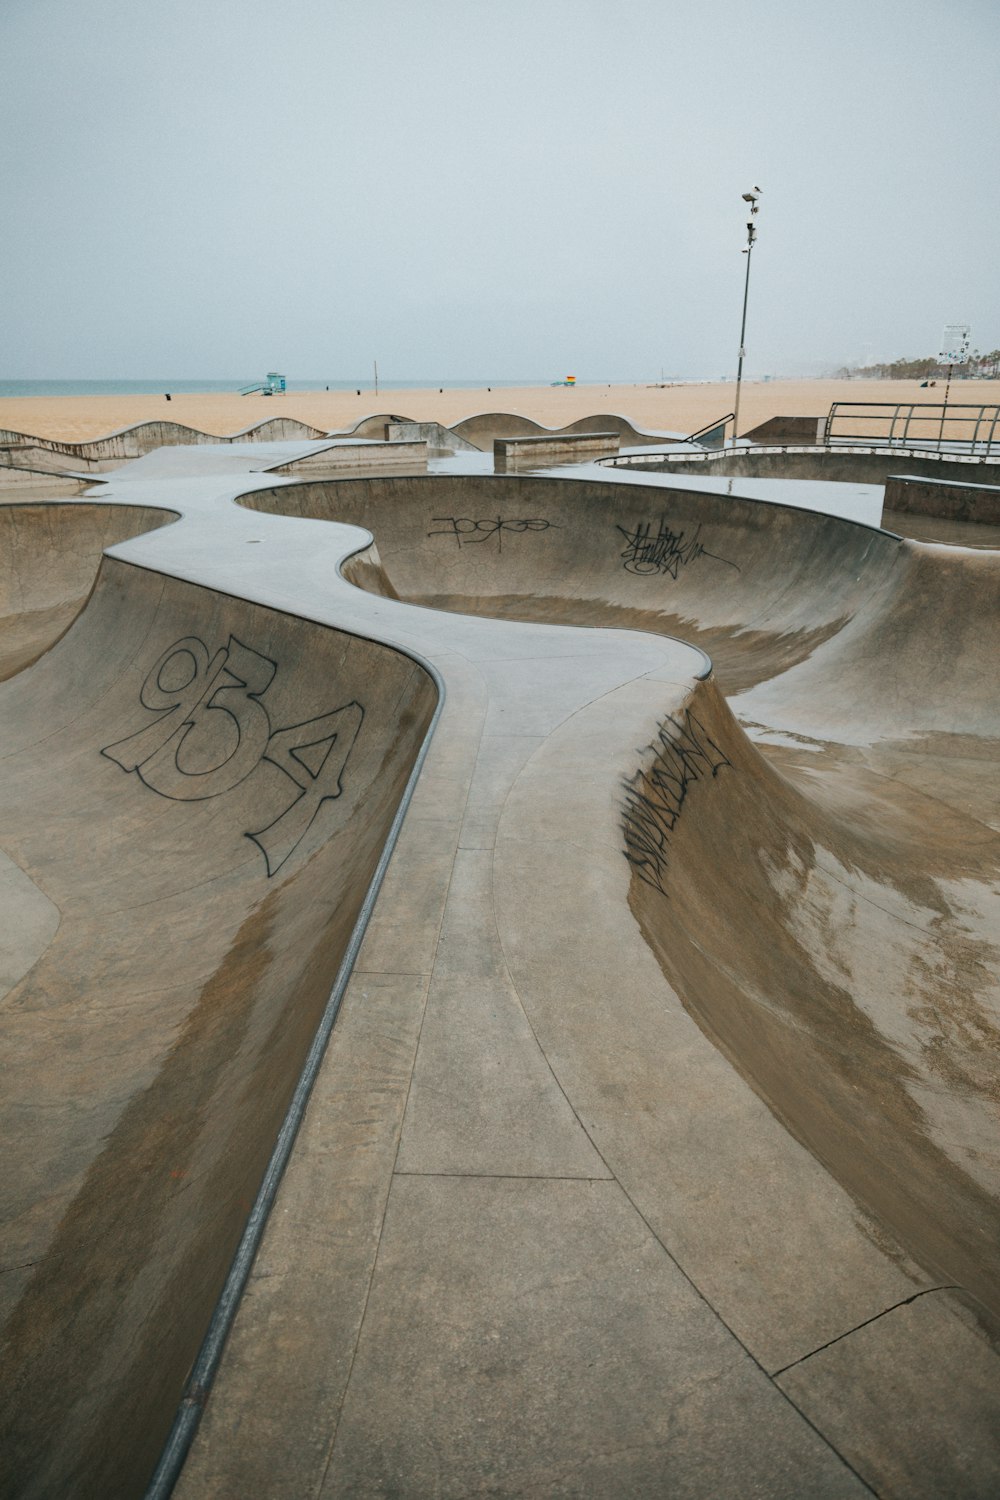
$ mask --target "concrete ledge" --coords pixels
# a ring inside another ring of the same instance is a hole
[[[1000,487],[906,475],[888,476],[885,489],[885,509],[901,513],[925,515],[961,521],[984,523],[1000,523]]]
[[[458,452],[477,452],[476,446],[451,429],[436,422],[390,421],[385,422],[385,440],[394,444],[420,442],[426,444],[429,450],[441,454],[450,454]]]
[[[823,443],[826,418],[802,416],[775,416],[742,435],[754,443],[810,445]]]
[[[0,445],[0,465],[6,467],[21,468],[60,474],[65,473],[98,472],[107,466],[106,462],[91,459],[79,454],[59,453],[45,447],[25,444]]]
[[[529,467],[533,468],[552,463],[575,459],[581,461],[617,454],[620,448],[620,437],[619,433],[599,432],[550,436],[528,436],[509,439],[495,439],[493,445],[495,473],[503,473],[512,469]]]
[[[83,478],[47,470],[38,470],[15,466],[0,466],[0,491],[42,490],[48,496],[65,496],[81,494],[95,482],[92,477]]]
[[[356,474],[392,471],[425,472],[427,467],[428,445],[426,441],[399,442],[381,442],[364,440],[354,443],[339,442],[319,446],[312,451],[273,467],[264,472],[279,474],[328,474],[335,471],[349,471]]]

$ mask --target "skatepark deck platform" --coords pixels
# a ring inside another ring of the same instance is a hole
[[[0,641],[10,665],[0,687],[0,878],[16,919],[3,952],[5,1117],[3,1495],[142,1495],[181,1404],[183,1432],[153,1483],[185,1500],[227,1496],[985,1496],[1000,1489],[998,1104],[998,552],[916,542],[833,516],[615,476],[497,476],[450,471],[318,481],[261,472],[302,454],[302,441],[139,457],[81,498],[1,506]],[[209,1395],[189,1378],[287,1112],[298,1098],[297,1134]],[[337,1020],[306,1094],[296,1091],[318,1027]]]

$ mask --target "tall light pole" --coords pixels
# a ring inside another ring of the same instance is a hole
[[[754,221],[759,209],[758,201],[762,190],[756,185],[753,190],[742,195],[743,201],[750,205],[750,218],[747,224],[747,244],[742,253],[747,256],[745,282],[734,409],[733,445],[737,446],[742,374],[745,354],[745,336],[752,251],[756,238],[756,227]]]

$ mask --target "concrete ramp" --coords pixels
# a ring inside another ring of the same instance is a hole
[[[1000,867],[1000,701],[991,689],[1000,637],[1000,555],[925,546],[832,518],[725,497],[566,480],[431,477],[245,496],[242,503],[370,525],[378,550],[346,565],[359,585],[436,608],[534,620],[620,624],[679,636],[708,650],[733,712],[713,688],[638,759],[625,793],[625,842],[635,870],[632,905],[670,981],[706,1030],[810,1149],[924,1261],[1000,1313],[1000,1153],[993,1112],[1000,1077],[997,877]],[[679,816],[691,783],[706,780],[698,820]]]
[[[26,439],[23,443],[9,446],[0,446],[0,481],[7,483],[17,482],[19,470],[25,470],[29,474],[47,474],[51,476],[78,475],[82,473],[99,472],[99,462],[79,454],[53,450],[42,446],[34,446],[34,440]],[[6,434],[9,438],[15,434]]]
[[[898,537],[802,511],[724,496],[598,481],[504,476],[436,476],[297,486],[243,497],[241,503],[293,515],[325,516],[372,527],[385,582],[366,577],[366,585],[437,609],[515,619],[634,628],[679,636],[709,652],[726,691],[734,691],[805,657],[892,574],[902,553]]]
[[[80,495],[95,482],[93,477],[66,473],[55,473],[44,467],[37,469],[14,465],[0,465],[0,496],[5,501],[32,498],[48,499]]]
[[[158,528],[173,518],[160,509],[90,504],[58,505],[26,502],[0,505],[0,682],[36,660],[58,640],[83,608],[98,573],[103,549],[129,537]]]
[[[105,504],[117,517],[180,514],[179,523],[117,541],[70,628],[0,687],[0,893],[18,924],[0,952],[4,1057],[4,1482],[11,1497],[142,1495],[188,1500],[399,1495],[994,1496],[1000,1486],[997,1075],[1000,967],[997,646],[1000,554],[924,545],[839,519],[727,496],[604,479],[437,474],[305,482],[253,474],[235,447],[231,474],[192,448],[114,474]],[[251,1207],[322,1017],[338,1016],[269,1219]],[[86,524],[84,500],[11,521],[21,554],[7,618],[15,625],[46,587],[55,511]],[[230,1259],[238,1243],[247,1286],[232,1324]],[[59,564],[51,588],[68,602],[91,589]]]
[[[23,973],[5,995],[3,1253],[5,1495],[139,1494],[155,1462],[240,1234],[438,695],[430,676],[408,657],[373,643],[105,558],[89,605],[66,636],[31,667],[0,687],[0,828],[5,859],[34,890],[37,919],[23,927]],[[37,552],[44,557],[51,539],[45,518],[35,514]]]

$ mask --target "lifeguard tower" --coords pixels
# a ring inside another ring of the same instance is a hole
[[[240,395],[246,395],[256,393],[268,396],[286,393],[286,378],[281,372],[267,372],[264,382],[240,390]]]

